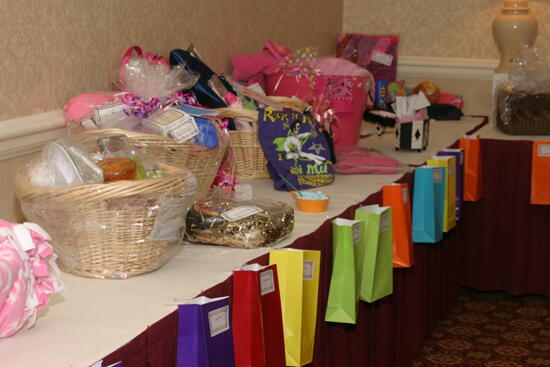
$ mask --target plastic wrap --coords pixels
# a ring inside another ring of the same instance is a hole
[[[171,258],[182,238],[185,228],[184,217],[195,196],[196,180],[189,170],[159,163],[158,165],[164,174],[163,178],[148,178],[136,180],[124,180],[102,183],[62,187],[40,187],[32,184],[30,177],[36,166],[36,161],[32,161],[19,169],[16,175],[16,194],[21,204],[22,211],[27,219],[37,223],[50,233],[55,250],[59,256],[59,265],[64,270],[81,276],[101,278],[120,279],[154,270],[161,266]]]
[[[496,125],[502,132],[513,135],[550,135],[550,68],[547,61],[536,48],[526,48],[514,61],[507,81],[500,84],[496,91]]]
[[[189,241],[210,244],[225,245],[243,248],[257,248],[272,245],[285,237],[293,230],[294,222],[294,211],[287,203],[265,200],[237,201],[224,198],[212,198],[195,203],[190,209],[187,215],[187,228],[186,237]]]

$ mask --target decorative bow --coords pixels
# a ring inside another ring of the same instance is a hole
[[[324,93],[321,93],[313,96],[313,100],[310,112],[312,117],[320,127],[323,130],[330,132],[330,128],[331,124],[336,123],[338,119],[337,115],[335,111],[331,106],[330,101]]]
[[[133,115],[140,118],[144,118],[148,117],[150,113],[165,109],[171,106],[186,104],[197,106],[198,102],[195,95],[191,92],[184,93],[179,91],[173,94],[170,98],[163,102],[158,98],[152,98],[148,101],[138,95],[131,93],[122,93],[117,96],[120,101],[129,107],[129,111],[125,111],[129,115]]]

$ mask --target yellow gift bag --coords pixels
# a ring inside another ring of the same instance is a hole
[[[456,226],[456,174],[455,170],[456,164],[456,160],[454,156],[435,156],[427,160],[427,165],[434,167],[446,167],[446,171],[445,198],[444,209],[443,228],[443,232],[447,232]]]
[[[316,251],[289,249],[280,249],[270,251],[270,264],[277,264],[282,307],[284,330],[286,361],[286,366],[302,366],[312,362],[314,347],[319,283],[320,251]]]

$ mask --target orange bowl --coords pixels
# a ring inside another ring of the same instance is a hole
[[[320,200],[316,199],[307,199],[297,196],[296,192],[292,191],[291,193],[295,200],[297,206],[300,211],[307,212],[323,212],[327,209],[329,202],[330,198]]]

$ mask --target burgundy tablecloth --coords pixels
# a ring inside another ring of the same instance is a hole
[[[290,247],[321,250],[322,257],[316,342],[313,366],[386,366],[407,367],[420,352],[424,341],[434,328],[437,321],[444,318],[456,299],[462,285],[482,290],[504,290],[514,294],[535,293],[550,296],[550,206],[533,206],[529,204],[531,148],[531,142],[491,140],[482,139],[485,197],[479,203],[465,203],[463,220],[438,244],[414,244],[415,265],[411,268],[394,270],[394,294],[372,304],[361,302],[356,326],[327,323],[323,321],[328,293],[332,259],[331,226],[329,220],[311,234],[298,239]],[[106,365],[123,359],[125,367],[166,367],[175,365],[177,315],[174,311],[139,335],[134,340],[103,359]],[[206,291],[202,294],[211,297],[232,295],[232,278]],[[374,193],[359,205],[381,203],[381,193]],[[347,209],[340,217],[352,218],[356,205]],[[412,188],[412,174],[407,174],[398,182],[407,182]],[[250,262],[268,264],[267,254]]]

